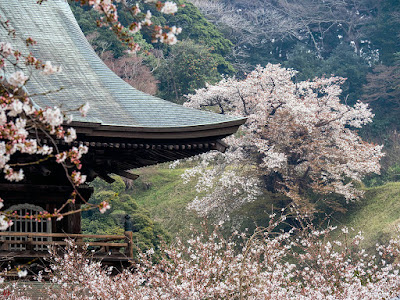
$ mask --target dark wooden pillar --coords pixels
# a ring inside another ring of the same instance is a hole
[[[78,234],[82,233],[81,226],[81,212],[78,212],[67,216],[67,228],[64,230],[68,233]],[[81,204],[69,204],[69,209],[67,210],[71,211],[75,210],[80,209]]]

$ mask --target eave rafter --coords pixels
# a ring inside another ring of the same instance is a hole
[[[227,145],[218,139],[212,138],[172,140],[150,139],[151,140],[135,139],[126,139],[88,136],[79,134],[78,139],[72,143],[67,143],[62,140],[56,140],[40,139],[40,143],[50,145],[54,143],[62,151],[73,146],[85,145],[89,147],[89,153],[83,156],[82,160],[83,166],[82,172],[88,175],[88,181],[92,181],[94,178],[99,177],[110,183],[114,181],[110,174],[116,174],[129,179],[134,180],[139,176],[128,171],[150,165],[167,162],[190,157],[212,150],[225,151]]]

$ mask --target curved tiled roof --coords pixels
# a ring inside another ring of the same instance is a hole
[[[49,60],[54,65],[61,65],[63,72],[49,76],[44,76],[34,72],[26,87],[30,95],[63,89],[59,91],[45,95],[31,97],[40,107],[62,105],[63,109],[74,109],[86,102],[90,103],[91,108],[87,118],[81,120],[83,125],[90,123],[96,124],[104,129],[117,128],[123,131],[159,132],[202,131],[212,128],[236,128],[232,133],[246,120],[242,118],[217,114],[184,107],[138,91],[126,83],[116,75],[101,61],[87,41],[75,19],[67,3],[63,0],[52,0],[46,1],[41,5],[36,4],[36,0],[0,0],[0,19],[9,20],[12,27],[16,30],[17,38],[6,37],[6,31],[0,30],[1,40],[7,39],[19,49],[26,49],[23,40],[31,36],[38,44],[30,48],[35,56],[45,61]]]

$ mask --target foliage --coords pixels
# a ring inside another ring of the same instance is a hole
[[[400,124],[398,116],[400,105],[399,98],[400,72],[400,66],[397,64],[392,66],[379,65],[374,68],[371,73],[367,74],[367,81],[363,88],[363,94],[362,98],[364,102],[369,103],[371,107],[374,111],[377,117],[377,122],[368,127],[365,133],[372,132],[376,140],[384,138],[389,139],[392,131],[400,129]],[[386,145],[390,146],[389,140]]]
[[[220,31],[203,16],[199,10],[190,2],[184,0],[176,1],[181,7],[176,14],[169,16],[165,18],[168,23],[176,24],[182,28],[182,33],[180,37],[183,40],[189,39],[194,41],[199,44],[202,44],[213,51],[213,53],[218,55],[222,58],[231,52],[232,43],[228,39],[224,38]]]
[[[152,20],[152,14],[150,10],[145,13],[142,12],[139,6],[139,3],[146,3],[150,8],[167,15],[176,13],[178,10],[176,3],[170,1],[153,3],[155,1],[141,1],[132,4],[127,1],[99,0],[101,1],[85,0],[70,0],[77,3],[78,3],[82,6],[87,5],[99,13],[102,16],[95,21],[98,26],[104,26],[110,29],[120,41],[127,45],[130,51],[135,52],[139,50],[140,46],[135,39],[135,34],[145,28],[152,32],[152,42],[158,42],[166,44],[175,44],[177,41],[177,35],[181,32],[181,28],[166,25],[162,27],[153,23]],[[122,7],[130,16],[129,22],[125,25],[119,20],[118,7]],[[45,1],[46,0],[39,0],[38,3]]]
[[[364,87],[364,92],[363,99],[365,102],[373,104],[377,102],[376,107],[380,106],[384,109],[392,110],[393,109],[400,109],[400,65],[391,66],[379,65],[374,68],[372,72],[367,75],[367,83]]]
[[[368,27],[376,12],[381,7],[381,2],[368,0],[356,1],[347,0],[343,1],[338,0],[318,1],[305,0],[295,1],[273,1],[263,0],[249,1],[235,0],[229,1],[191,0],[205,15],[209,19],[234,42],[234,52],[235,62],[244,65],[249,62],[253,67],[259,64],[263,65],[269,62],[283,62],[296,44],[299,43],[315,52],[320,59],[328,57],[337,46],[342,43],[353,46],[359,56],[368,55],[377,48],[371,49],[368,33]],[[269,61],[264,61],[267,56]]]
[[[302,81],[312,79],[316,77],[321,75],[320,69],[323,61],[317,57],[316,53],[311,49],[300,44],[297,44],[292,51],[288,52],[287,59],[283,64],[286,68],[294,68],[299,72],[295,76],[296,81]],[[339,74],[336,75],[340,76]]]
[[[173,45],[167,56],[161,62],[160,66],[156,69],[155,74],[160,81],[159,88],[160,92],[159,97],[179,103],[183,102],[183,95],[194,92],[196,89],[204,87],[208,83],[216,83],[221,77],[218,71],[219,64],[218,57],[210,52],[207,47],[194,43],[193,41],[185,40]]]
[[[232,43],[228,39],[224,38],[220,31],[202,15],[200,11],[191,3],[185,0],[180,0],[176,2],[180,9],[174,14],[166,15],[155,11],[152,17],[152,22],[160,26],[164,26],[168,24],[175,24],[183,29],[179,39],[184,40],[189,39],[194,41],[198,44],[202,44],[208,48],[212,49],[213,53],[219,55],[221,58],[231,52]],[[123,24],[129,24],[132,20],[132,15],[121,9],[121,15],[120,19]],[[147,30],[143,30],[143,35],[148,42],[152,41],[153,37],[151,32]],[[144,4],[143,8],[144,12],[152,7],[148,4]],[[168,46],[162,47],[158,45],[158,48],[168,49]]]
[[[188,96],[190,100],[186,105],[197,108],[212,107],[219,109],[221,113],[236,113],[248,117],[248,121],[242,129],[243,133],[235,137],[228,137],[227,140],[231,147],[225,154],[204,154],[199,165],[185,173],[187,180],[198,177],[197,191],[208,192],[207,196],[196,198],[190,207],[203,214],[219,212],[220,217],[226,216],[229,211],[255,199],[259,187],[272,191],[282,193],[292,199],[294,205],[308,215],[316,208],[309,202],[310,191],[317,195],[319,200],[327,199],[332,193],[343,196],[348,202],[360,198],[363,193],[354,185],[354,181],[359,181],[368,173],[379,173],[382,146],[365,143],[352,128],[360,128],[371,121],[372,115],[366,104],[359,102],[351,107],[340,102],[342,78],[317,78],[311,81],[293,83],[292,79],[296,72],[276,65],[268,65],[264,68],[258,67],[242,81],[231,78],[224,79],[217,85],[198,90],[196,94]],[[215,165],[211,168],[210,161],[216,161]]]
[[[366,61],[358,56],[350,46],[343,44],[337,46],[326,59],[322,59],[318,58],[314,50],[303,46],[299,43],[288,55],[288,59],[284,62],[284,66],[291,68],[295,68],[299,73],[296,76],[296,80],[300,81],[312,79],[323,76],[339,76],[347,79],[342,86],[342,100],[349,104],[354,104],[357,100],[361,98],[363,85],[366,83],[366,76],[370,69]]]
[[[149,211],[151,216],[157,220],[172,236],[178,236],[187,238],[190,234],[189,223],[196,227],[200,226],[202,219],[195,214],[187,210],[187,204],[192,200],[193,194],[192,195],[193,186],[189,185],[184,185],[181,176],[185,169],[169,169],[167,165],[149,167],[134,171],[141,176],[134,181],[131,188],[125,192],[134,197],[139,206]]]
[[[236,72],[232,66],[224,57],[231,52],[231,42],[222,35],[214,25],[207,21],[197,8],[189,2],[180,0],[176,3],[181,7],[176,14],[167,16],[156,14],[154,16],[155,21],[161,25],[168,23],[176,24],[182,28],[182,32],[180,36],[181,42],[172,46],[165,46],[162,48],[164,54],[160,61],[155,62],[151,58],[147,60],[153,67],[155,75],[159,81],[159,97],[179,103],[183,102],[183,95],[194,92],[194,90],[205,86],[206,83],[215,83],[220,79],[220,75],[232,75]]]
[[[97,204],[107,200],[111,203],[112,210],[103,214],[96,211],[87,211],[82,213],[82,229],[85,234],[116,234],[120,235],[124,233],[124,218],[126,214],[130,215],[133,226],[133,238],[138,250],[158,249],[161,242],[168,242],[169,236],[165,230],[156,222],[151,219],[149,212],[141,208],[133,198],[129,194],[126,190],[126,186],[123,180],[118,176],[113,176],[114,182],[109,184],[98,178],[90,184],[96,189],[89,201],[89,203]]]
[[[385,1],[380,1],[376,16],[368,26],[369,36],[374,46],[379,49],[380,60],[386,65],[393,65],[395,62],[395,53],[399,51],[400,43],[400,38],[398,30],[400,23],[400,3],[396,0],[387,0]]]
[[[324,60],[319,72],[318,76],[339,76],[347,79],[341,86],[343,91],[342,94],[345,99],[347,104],[353,104],[362,97],[362,87],[366,82],[366,75],[369,71],[369,67],[366,62],[366,61],[359,57],[350,46],[342,44],[332,51],[331,55],[325,60]]]

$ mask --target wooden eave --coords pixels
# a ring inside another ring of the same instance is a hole
[[[102,137],[132,139],[138,139],[153,140],[157,139],[168,140],[190,139],[201,138],[222,138],[236,132],[240,126],[246,122],[246,118],[242,118],[237,120],[219,123],[194,126],[172,127],[149,127],[127,126],[104,125],[99,123],[77,122],[72,122],[71,126],[75,128],[77,132],[89,137]]]

